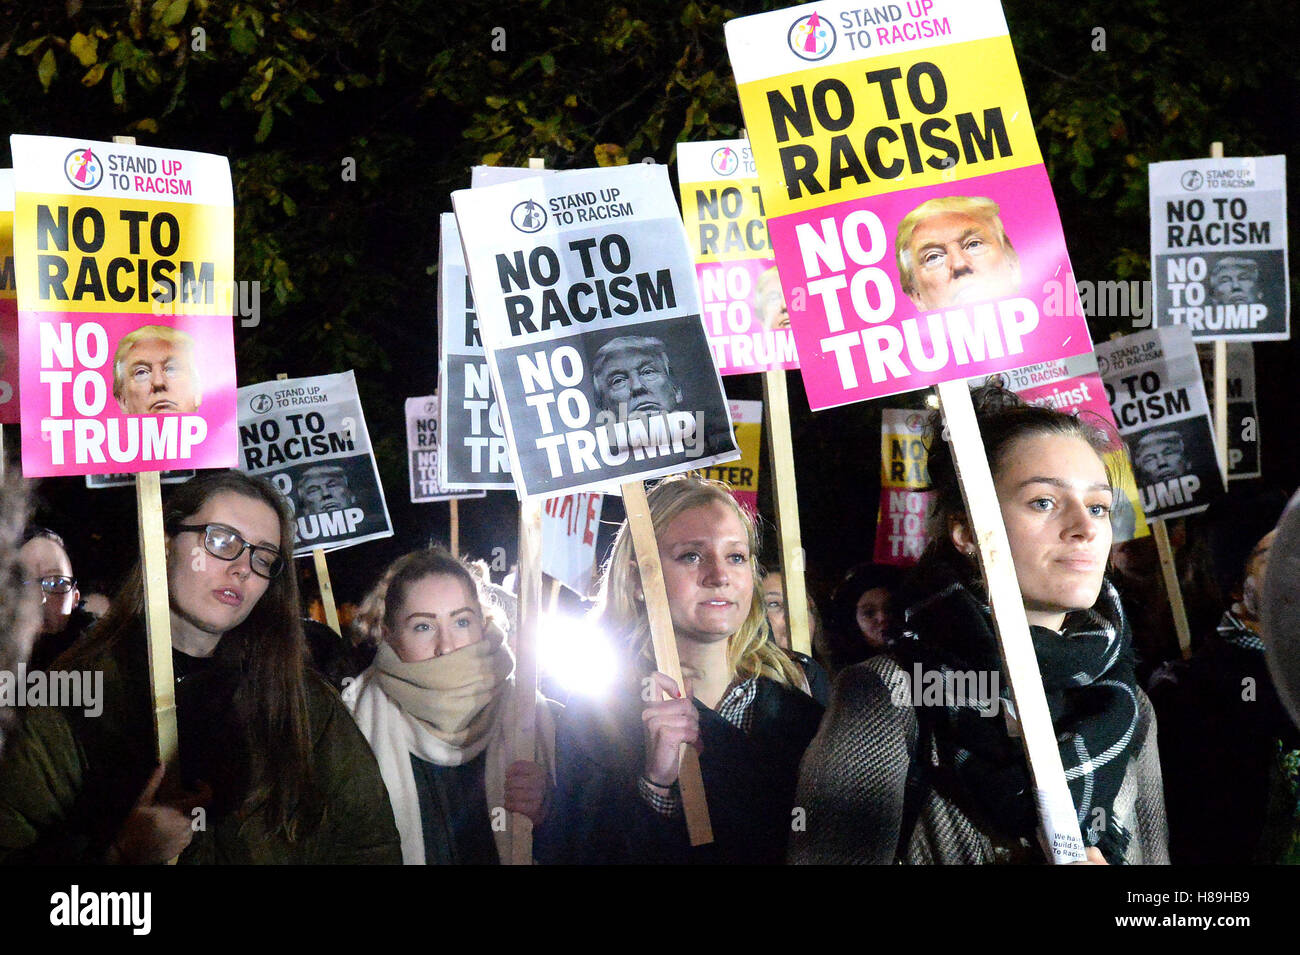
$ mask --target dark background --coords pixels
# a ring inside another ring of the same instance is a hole
[[[104,4],[69,1],[8,3],[0,13],[0,119],[9,131],[103,139],[125,133],[145,144],[217,152],[231,157],[236,197],[236,278],[261,281],[261,321],[255,329],[234,325],[240,384],[355,369],[397,536],[330,555],[339,599],[355,601],[387,560],[410,548],[448,535],[448,504],[408,505],[402,401],[435,389],[437,220],[476,162],[519,166],[535,155],[559,169],[642,160],[671,161],[676,140],[734,138],[742,124],[722,37],[726,19],[784,4],[651,2],[614,6],[590,3],[274,2],[270,0]],[[1271,0],[1163,2],[1138,0],[1053,4],[1008,0],[1003,4],[1078,279],[1096,281],[1149,278],[1146,165],[1155,161],[1207,155],[1211,140],[1223,140],[1227,157],[1293,152],[1299,104],[1294,16]],[[797,373],[790,373],[790,393],[803,536],[814,594],[871,552],[878,495],[879,402],[810,414]],[[135,508],[131,489],[86,491],[81,478],[41,482],[42,518],[68,536],[75,568],[85,578],[116,579],[135,551]],[[1289,439],[1300,354],[1293,341],[1256,345],[1264,478],[1290,490],[1300,481],[1300,444]],[[493,492],[460,505],[462,547],[485,557],[500,545],[513,554],[517,511],[513,493]],[[732,398],[762,397],[757,375],[723,379]],[[1094,340],[1132,329],[1131,318],[1093,320]],[[762,484],[759,507],[771,515],[771,486]],[[916,394],[888,402],[919,408]],[[611,501],[606,520],[622,516]]]

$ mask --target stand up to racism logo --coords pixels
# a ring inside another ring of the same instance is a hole
[[[103,165],[90,147],[74,149],[65,159],[64,168],[65,175],[71,185],[80,190],[92,190],[103,180]]]
[[[789,29],[788,40],[790,48],[796,55],[805,60],[816,61],[824,59],[834,50],[836,43],[836,34],[833,26],[815,11],[810,14],[796,19]]]

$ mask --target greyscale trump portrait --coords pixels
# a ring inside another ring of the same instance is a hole
[[[598,407],[604,411],[614,413],[622,420],[630,414],[666,413],[675,410],[682,401],[682,391],[674,379],[667,351],[661,339],[648,336],[624,336],[612,339],[597,350],[593,360],[593,388]]]
[[[1019,259],[1000,219],[998,203],[986,197],[949,196],[931,199],[916,207],[900,221],[896,241],[896,252],[901,288],[919,310],[930,310],[1012,295],[1019,291],[1021,276]]]
[[[202,400],[201,386],[194,358],[194,339],[186,332],[166,326],[146,325],[131,332],[122,338],[115,352],[113,369],[114,377],[113,393],[122,412],[133,415],[144,414],[195,413]]]

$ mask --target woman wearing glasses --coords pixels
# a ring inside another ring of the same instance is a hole
[[[79,608],[80,594],[63,538],[54,531],[34,525],[26,530],[19,556],[28,590],[26,596],[34,601],[39,593],[40,605],[40,633],[29,664],[29,670],[47,669],[54,659],[73,645],[95,620],[92,616]]]
[[[295,540],[286,504],[270,483],[233,471],[205,473],[174,490],[164,507],[180,758],[178,767],[156,767],[139,565],[89,638],[59,661],[61,668],[103,673],[101,714],[85,708],[32,708],[0,765],[0,857],[6,861],[160,863],[177,856],[185,863],[316,863],[401,862],[393,816],[373,755],[347,712],[323,682],[306,671],[295,575],[285,569]]]

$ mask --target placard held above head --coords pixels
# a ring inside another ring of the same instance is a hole
[[[723,375],[799,367],[789,316],[772,255],[752,153],[746,139],[704,142],[685,142],[677,144],[677,168],[686,234],[695,260],[706,328],[715,363]]]
[[[843,1],[805,5],[734,20],[726,25],[727,44],[754,153],[775,256],[790,313],[809,402],[814,410],[1064,357],[1088,350],[1090,340],[1081,310],[1053,307],[1047,284],[1064,276],[1068,300],[1078,301],[1056,206],[1040,153],[1001,8],[997,0],[933,0],[868,8]]]
[[[522,497],[599,488],[601,484],[667,475],[738,456],[720,380],[709,353],[689,249],[665,169],[652,165],[573,171],[452,194],[482,335],[506,429],[516,488]]]
[[[207,154],[52,137],[12,136],[15,188],[14,232],[20,338],[23,471],[29,476],[130,472],[234,466],[237,461],[233,332],[233,225],[231,179],[226,158]]]

